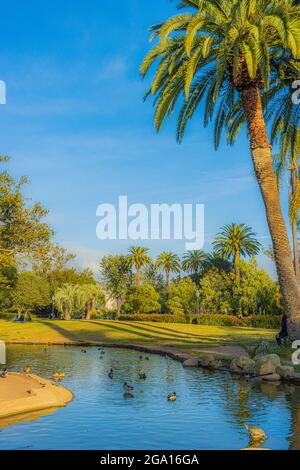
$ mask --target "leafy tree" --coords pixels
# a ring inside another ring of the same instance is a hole
[[[59,244],[48,242],[43,248],[37,255],[33,261],[32,266],[34,271],[41,273],[45,275],[50,275],[54,272],[60,272],[64,270],[67,264],[75,259],[76,255],[68,252],[65,248],[58,245]]]
[[[165,271],[166,279],[166,288],[168,289],[170,285],[170,275],[172,272],[177,273],[181,272],[180,271],[181,266],[179,257],[175,254],[170,252],[165,251],[159,255],[156,261],[156,265],[159,269],[163,269]]]
[[[131,264],[127,256],[119,255],[121,256],[114,256],[110,255],[102,258],[100,265],[100,271],[102,280],[106,290],[110,297],[116,301],[117,305],[118,315],[120,312],[121,307],[124,302],[126,297],[127,291],[131,285],[132,279]]]
[[[240,283],[240,264],[241,256],[250,256],[257,255],[259,252],[261,247],[260,243],[256,240],[255,235],[251,228],[244,225],[230,224],[232,225],[225,225],[220,233],[216,237],[213,244],[216,254],[223,257],[224,259],[228,259],[232,258],[234,263],[237,283]]]
[[[138,286],[140,285],[141,275],[141,270],[143,266],[146,266],[151,264],[152,260],[150,256],[148,255],[149,251],[149,249],[148,248],[132,246],[129,250],[129,260],[131,264],[131,266],[134,266],[136,271],[136,282]]]
[[[233,313],[234,310],[233,305],[233,287],[235,279],[234,274],[220,270],[213,266],[200,280],[201,310],[205,313]]]
[[[12,292],[15,287],[17,280],[17,269],[13,267],[8,267],[6,268],[0,268],[0,311],[11,308],[12,300],[11,298]]]
[[[51,293],[52,295],[61,287],[66,284],[71,285],[76,285],[95,284],[95,281],[93,273],[90,269],[86,269],[82,272],[78,272],[75,268],[66,268],[62,269],[58,269],[49,272],[45,274],[47,280],[49,284]]]
[[[300,67],[300,63],[293,60],[300,58],[299,9],[292,0],[231,0],[181,0],[180,7],[188,8],[187,11],[151,28],[153,38],[159,41],[147,55],[141,68],[142,75],[146,75],[150,67],[155,61],[159,65],[148,94],[156,94],[156,105],[155,126],[159,130],[167,115],[171,115],[178,101],[181,106],[178,124],[178,140],[182,139],[188,120],[205,100],[204,122],[206,126],[214,117],[215,121],[215,145],[219,143],[222,130],[232,118],[232,113],[241,106],[244,114],[239,123],[247,122],[253,164],[258,183],[263,197],[274,248],[277,271],[287,313],[289,317],[289,332],[292,339],[300,337],[300,292],[294,270],[291,248],[280,204],[280,197],[272,164],[271,151],[263,111],[263,101],[274,82],[279,79],[284,64],[289,63],[291,67]],[[232,138],[235,139],[238,129],[232,132]]]
[[[39,203],[35,203],[30,207],[22,193],[23,185],[29,182],[24,176],[20,181],[16,181],[6,171],[0,172],[0,267],[4,267],[15,266],[18,259],[30,256],[32,257],[40,254],[44,246],[48,244],[53,233],[47,224],[42,221],[48,212]]]
[[[44,278],[34,273],[25,271],[18,273],[17,281],[12,293],[12,298],[13,308],[17,310],[19,314],[24,313],[35,312],[48,306],[51,301],[49,287]]]
[[[195,313],[197,309],[197,296],[196,298],[197,287],[194,281],[188,278],[178,280],[171,284],[169,288],[168,295],[167,307],[172,314],[184,314],[189,322],[191,314]]]
[[[201,272],[203,271],[205,261],[207,260],[207,256],[205,252],[201,250],[193,250],[195,251],[190,251],[184,254],[183,259],[182,266],[183,270],[192,274],[194,279],[198,282],[199,282]]]
[[[162,292],[164,288],[164,282],[162,274],[159,271],[155,263],[152,262],[152,263],[146,266],[145,267],[142,274],[142,280],[143,284],[147,284],[150,285],[155,288],[156,291],[162,293]]]
[[[142,285],[136,285],[132,287],[128,293],[125,304],[123,309],[129,312],[138,314],[149,313],[157,312],[160,308],[159,299],[159,293],[156,292],[153,286],[144,284]]]

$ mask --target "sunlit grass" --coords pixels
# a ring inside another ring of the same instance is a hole
[[[196,349],[200,347],[211,347],[236,344],[242,345],[255,344],[264,340],[272,341],[275,335],[274,331],[270,330],[249,328],[204,326],[200,325],[176,324],[137,322],[82,321],[60,321],[38,320],[28,323],[16,323],[0,320],[0,339],[9,342],[48,343],[90,342],[155,346],[167,346],[186,349]]]

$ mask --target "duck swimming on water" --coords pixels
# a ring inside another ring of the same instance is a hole
[[[125,382],[123,387],[125,391],[130,391],[134,390],[134,387],[130,386],[127,382]]]
[[[268,439],[268,437],[264,431],[264,430],[261,429],[257,427],[249,427],[249,426],[245,424],[244,426],[249,433],[252,440],[253,441],[260,441]]]
[[[171,393],[168,395],[168,401],[173,402],[175,402],[177,400],[177,396],[175,392]]]
[[[114,372],[112,368],[108,374],[108,377],[111,379],[113,379],[114,375]]]

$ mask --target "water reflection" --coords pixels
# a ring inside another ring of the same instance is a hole
[[[51,415],[33,416],[31,422],[13,422],[13,426],[4,428],[0,434],[0,449],[32,448],[37,449],[210,449],[238,449],[250,447],[249,435],[243,425],[257,426],[263,429],[269,437],[267,443],[259,443],[259,447],[271,449],[300,449],[300,387],[259,383],[218,372],[184,369],[181,364],[159,356],[151,356],[147,362],[141,353],[127,350],[107,350],[103,356],[97,348],[90,348],[85,355],[79,349],[68,347],[50,347],[45,350],[41,347],[10,346],[8,350],[8,363],[12,369],[21,371],[25,365],[30,365],[34,372],[50,379],[56,370],[64,371],[66,378],[64,384],[75,393],[75,399],[71,404]],[[134,399],[128,400],[124,399],[123,385],[126,381],[134,386]],[[178,397],[177,402],[168,404],[167,395],[175,390]],[[108,370],[114,369],[114,379],[108,379]],[[145,373],[148,379],[140,381],[139,374]]]

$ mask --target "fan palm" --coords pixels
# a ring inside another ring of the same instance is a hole
[[[275,255],[278,276],[289,321],[290,338],[300,337],[300,294],[294,270],[291,248],[280,204],[280,197],[272,164],[271,151],[264,118],[262,97],[268,92],[272,80],[279,76],[282,62],[300,57],[300,8],[291,0],[199,0],[181,0],[179,7],[189,7],[187,11],[151,28],[152,40],[157,38],[158,42],[147,55],[141,68],[141,73],[145,76],[153,63],[158,62],[157,71],[147,96],[152,94],[156,95],[155,126],[159,131],[167,115],[171,115],[178,101],[181,106],[178,123],[178,138],[182,139],[187,121],[191,118],[201,102],[205,101],[204,120],[205,126],[215,117],[215,141],[218,142],[222,130],[229,114],[235,107],[242,108],[248,129],[252,159],[258,183],[263,197]]]
[[[190,251],[184,254],[183,257],[182,267],[184,271],[191,273],[198,281],[199,277],[206,259],[207,259],[207,256],[205,252],[201,250],[193,250],[195,251]]]
[[[240,264],[241,256],[253,256],[258,254],[261,247],[260,243],[256,240],[255,235],[251,228],[244,225],[230,224],[232,225],[225,225],[220,233],[216,237],[213,243],[216,254],[227,260],[232,258],[234,263],[236,279],[237,283],[240,284]]]
[[[169,288],[170,284],[170,275],[172,272],[176,273],[180,272],[180,270],[181,266],[179,257],[175,254],[170,252],[162,252],[158,257],[156,261],[156,265],[159,269],[163,269],[165,271],[166,277],[166,287]]]
[[[132,246],[129,250],[129,263],[136,268],[136,282],[139,287],[141,280],[141,271],[142,267],[151,264],[152,260],[150,256],[148,255],[149,251],[149,249],[144,247],[140,247]]]
[[[64,320],[71,320],[76,304],[78,292],[78,287],[70,284],[65,284],[55,292],[54,298],[54,302],[57,309],[60,313],[64,315]]]

